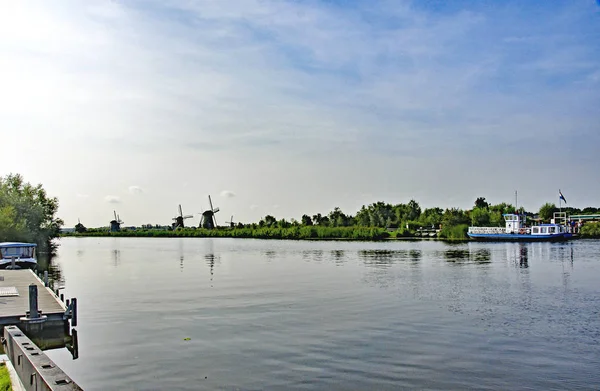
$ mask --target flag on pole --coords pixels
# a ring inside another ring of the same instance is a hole
[[[565,203],[566,204],[567,202],[561,191],[559,189],[559,199],[562,199]]]

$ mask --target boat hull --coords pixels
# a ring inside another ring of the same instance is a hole
[[[554,241],[564,241],[569,240],[574,238],[573,234],[569,233],[560,233],[544,235],[518,234],[484,234],[468,233],[468,236],[472,239],[479,241],[512,241],[531,242]]]
[[[15,261],[15,265],[14,269],[36,269],[37,267],[37,261],[34,259],[20,259]],[[13,265],[11,260],[2,259],[0,263],[0,270],[7,269],[13,269]]]

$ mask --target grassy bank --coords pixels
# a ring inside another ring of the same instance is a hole
[[[600,238],[600,223],[598,222],[586,222],[581,229],[580,233],[581,237],[588,238]]]
[[[1,363],[0,364],[0,391],[11,391],[12,387],[10,377],[7,366],[6,366],[4,362],[3,362]]]
[[[306,226],[296,226],[287,228],[272,227],[250,228],[216,229],[213,230],[188,228],[172,230],[124,230],[117,232],[100,231],[80,233],[70,233],[63,236],[81,236],[102,237],[106,236],[115,237],[220,237],[243,238],[276,239],[337,239],[360,240],[381,240],[395,236],[395,232],[388,232],[385,228],[363,227],[328,227]]]
[[[83,233],[66,233],[61,236],[69,237],[218,237],[241,238],[273,239],[310,240],[366,240],[371,241],[395,239],[436,239],[437,237],[431,238],[418,236],[415,231],[402,228],[392,231],[384,228],[352,226],[348,227],[295,226],[283,228],[279,227],[266,227],[222,228],[211,230],[199,228],[188,228],[172,230],[146,229],[128,230],[122,230],[118,232],[110,232],[106,230],[89,230]],[[466,235],[467,225],[449,228],[440,232],[439,239],[450,240],[462,240],[469,239]]]

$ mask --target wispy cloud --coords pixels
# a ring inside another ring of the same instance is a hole
[[[236,196],[237,195],[233,192],[228,190],[224,190],[220,193],[221,197],[230,198],[232,198]]]
[[[132,185],[133,186],[129,186],[128,191],[129,189],[129,193],[134,194],[140,194],[144,193],[144,191],[140,186]]]
[[[107,203],[116,204],[122,203],[120,197],[112,195],[106,195],[104,199]]]

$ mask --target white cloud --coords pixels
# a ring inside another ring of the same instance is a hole
[[[232,198],[236,196],[237,195],[233,192],[228,190],[224,190],[220,193],[221,197],[230,198]]]
[[[140,194],[144,193],[144,191],[141,187],[133,185],[131,187],[130,185],[128,189],[131,194]]]
[[[90,195],[86,194],[77,193],[76,196],[78,198],[89,198],[89,196]]]
[[[259,207],[260,206],[254,204],[250,206],[250,210],[254,211],[258,209]]]
[[[105,201],[109,203],[116,204],[121,203],[120,197],[112,195],[108,195],[104,197]]]

